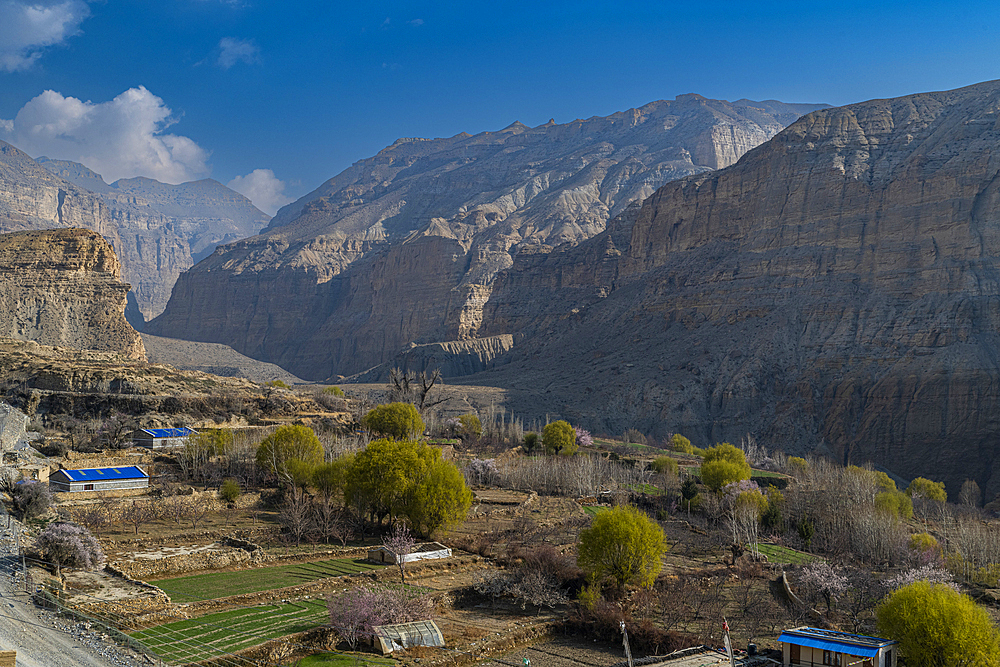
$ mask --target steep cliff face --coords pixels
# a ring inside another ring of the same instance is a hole
[[[172,186],[145,179],[128,179],[108,186],[99,175],[76,163],[42,159],[40,163],[11,145],[0,141],[0,232],[65,227],[84,227],[96,231],[112,243],[121,261],[124,278],[133,285],[132,295],[145,318],[151,318],[163,310],[177,276],[218,244],[255,234],[267,221],[267,216],[253,207],[244,197],[211,180]]]
[[[529,128],[517,122],[501,131],[431,140],[400,140],[371,159],[362,160],[299,201],[282,209],[261,236],[222,248],[179,279],[170,305],[148,330],[159,335],[225,343],[248,355],[275,362],[303,377],[315,379],[360,372],[385,361],[410,345],[456,340],[476,358],[467,359],[469,369],[482,362],[478,349],[499,349],[477,339],[496,273],[512,266],[514,257],[522,248],[545,254],[561,243],[574,244],[604,231],[607,221],[670,180],[732,164],[746,150],[766,140],[811,107],[743,100],[733,103],[687,95],[604,117]]]
[[[955,493],[965,478],[976,479],[992,498],[1000,486],[1000,81],[952,91],[917,95],[812,112],[729,168],[666,185],[644,203],[636,218],[561,255],[551,254],[535,267],[505,274],[496,282],[481,334],[527,331],[526,339],[507,355],[509,363],[476,380],[514,388],[523,411],[544,402],[548,409],[611,431],[633,425],[652,432],[680,431],[705,444],[752,434],[776,448],[800,452],[819,448],[849,462],[874,461],[905,477],[922,475],[944,480]],[[622,255],[600,271],[579,272],[615,239]],[[544,298],[526,310],[520,295],[530,289]],[[551,392],[540,402],[534,387]],[[581,294],[571,311],[563,305]]]
[[[89,230],[72,228],[66,229],[0,234],[0,273],[4,278],[0,283],[0,337],[80,349],[116,352],[132,359],[145,359],[144,347],[140,336],[125,320],[126,295],[130,287],[121,281],[121,267],[110,244],[98,234]]]

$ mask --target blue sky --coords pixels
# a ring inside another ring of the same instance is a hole
[[[436,137],[501,129],[517,119],[531,126],[601,115],[690,92],[730,100],[742,98],[838,104],[957,87],[998,77],[1000,6],[995,3],[884,3],[590,2],[318,2],[251,0],[0,0],[0,137],[33,154],[81,161],[111,179],[140,174],[171,182],[209,176],[246,192],[269,213],[286,200],[301,196],[356,161],[405,136]]]

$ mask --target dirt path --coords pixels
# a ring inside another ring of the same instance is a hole
[[[102,640],[99,635],[83,625],[57,618],[50,613],[38,610],[29,600],[25,592],[19,557],[16,552],[18,533],[23,537],[23,529],[17,521],[11,521],[11,529],[0,528],[0,650],[17,650],[17,667],[137,667],[142,664],[138,659],[119,648]],[[0,514],[4,526],[7,519]]]

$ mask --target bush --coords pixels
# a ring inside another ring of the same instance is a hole
[[[787,462],[786,471],[793,476],[797,478],[803,477],[809,471],[809,463],[804,458],[792,456],[788,458]]]
[[[600,579],[611,577],[620,587],[632,583],[645,587],[651,587],[661,567],[661,558],[666,549],[666,542],[662,529],[644,514],[633,507],[619,506],[595,516],[591,527],[580,532],[578,550],[578,565],[591,576]]]
[[[647,442],[645,435],[635,428],[627,428],[623,435],[624,443],[645,445]]]
[[[670,440],[671,450],[687,454],[694,454],[694,448],[690,440],[682,435],[675,433]]]
[[[257,464],[268,471],[283,477],[288,477],[287,462],[291,460],[298,460],[316,466],[324,460],[324,454],[322,446],[312,429],[301,425],[286,425],[279,428],[273,433],[262,441],[257,450],[256,457]]]
[[[219,498],[224,501],[231,504],[234,503],[241,496],[242,492],[240,485],[236,480],[229,478],[223,481],[219,490]]]
[[[897,491],[885,491],[877,493],[874,500],[876,509],[884,513],[906,520],[913,518],[913,506],[912,499],[903,492]]]
[[[910,536],[909,547],[911,551],[924,555],[932,555],[938,553],[940,549],[938,541],[928,533],[924,532],[914,534]]]
[[[567,422],[562,420],[549,423],[544,427],[542,435],[542,442],[547,453],[552,454],[557,454],[570,455],[574,454],[577,448],[576,443],[576,434],[572,426]]]
[[[361,422],[363,427],[377,434],[396,440],[404,440],[421,436],[424,432],[425,426],[415,406],[409,403],[400,402],[378,406],[370,411],[363,417]]]
[[[289,385],[280,380],[275,380],[271,381],[265,382],[265,386],[276,388],[286,389],[290,389]]]
[[[474,441],[479,439],[482,434],[482,426],[480,418],[474,414],[465,414],[458,417],[459,423],[458,427],[459,433],[463,440],[470,440]]]
[[[539,438],[537,433],[533,432],[528,432],[524,434],[523,447],[528,454],[531,454],[535,449],[537,447]]]
[[[344,398],[345,394],[342,389],[336,386],[331,386],[323,389],[322,393],[327,395],[331,395],[340,398]]]
[[[894,592],[876,609],[878,629],[882,635],[898,640],[901,655],[910,667],[936,667],[940,665],[969,665],[992,666],[1000,665],[1000,637],[988,614],[969,597],[957,592],[945,584],[932,584],[925,581],[917,581]]]
[[[651,469],[658,474],[670,473],[676,475],[679,471],[679,466],[677,460],[668,456],[657,456],[650,464]]]
[[[14,507],[23,520],[36,518],[46,513],[49,509],[53,501],[48,484],[35,481],[27,481],[14,485],[11,493]]]

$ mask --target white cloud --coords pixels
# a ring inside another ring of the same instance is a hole
[[[230,188],[250,199],[256,207],[273,217],[280,207],[293,201],[283,193],[286,183],[276,178],[272,170],[268,169],[256,169],[246,176],[238,176],[227,184]]]
[[[219,46],[220,52],[217,60],[217,64],[224,69],[228,69],[241,61],[247,64],[254,64],[259,62],[259,48],[253,40],[242,40],[229,37],[225,37],[220,40]]]
[[[408,22],[411,26],[416,27],[418,27],[424,24],[424,20],[419,18],[418,18],[408,21]]]
[[[95,103],[65,96],[49,89],[28,102],[11,122],[0,119],[0,137],[31,155],[79,161],[103,176],[108,183],[126,177],[144,176],[168,183],[175,184],[205,176],[210,172],[206,162],[210,154],[189,138],[163,132],[175,121],[162,99],[141,86],[127,90],[109,102]]]
[[[0,70],[11,72],[29,68],[41,57],[43,48],[59,44],[79,32],[79,24],[89,16],[89,8],[84,0],[0,0]]]

